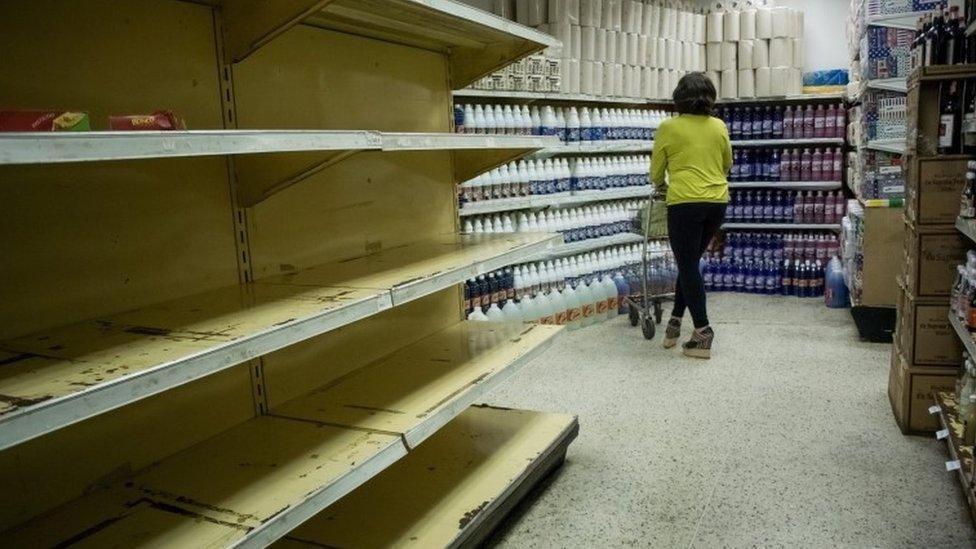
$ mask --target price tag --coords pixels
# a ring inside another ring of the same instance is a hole
[[[939,413],[942,409],[937,405],[933,405],[928,408],[928,412],[932,415]]]
[[[937,440],[942,440],[949,436],[949,431],[948,429],[944,429],[936,432],[936,436]]]
[[[961,468],[961,464],[959,460],[956,460],[952,461],[947,461],[945,464],[947,472],[948,471],[953,471],[958,470]]]

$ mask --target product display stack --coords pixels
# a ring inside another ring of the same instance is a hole
[[[786,7],[770,7],[740,2],[720,1],[707,16],[706,37],[706,73],[714,82],[721,98],[726,99],[796,95],[802,92],[805,51],[803,11]],[[743,4],[750,7],[740,8]]]
[[[550,36],[452,1],[216,2],[94,0],[87,2],[0,3],[5,69],[0,75],[0,199],[7,208],[0,237],[4,305],[0,310],[0,545],[7,547],[265,547],[276,543],[303,547],[479,546],[514,506],[561,463],[579,428],[575,416],[483,405],[489,392],[551,346],[565,327],[521,322],[469,322],[466,318],[465,281],[550,252],[567,237],[618,236],[622,204],[585,208],[534,221],[537,231],[511,233],[491,219],[486,234],[461,234],[456,186],[531,153],[560,145],[555,136],[455,133],[451,90],[558,42]],[[612,283],[586,287],[587,306],[607,307]],[[622,252],[604,260],[607,266],[630,260]]]
[[[950,295],[960,282],[957,267],[965,264],[969,243],[955,227],[967,181],[974,148],[967,143],[964,122],[976,96],[976,65],[966,64],[965,43],[956,13],[940,10],[932,18],[936,36],[920,41],[913,52],[917,58],[908,86],[907,114],[908,120],[905,162],[904,253],[898,293],[897,321],[890,374],[889,395],[896,420],[904,432],[913,433],[937,430],[940,418],[929,413],[935,393],[954,392],[963,362],[962,347],[950,322]]]

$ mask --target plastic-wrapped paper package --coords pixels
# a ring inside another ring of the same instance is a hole
[[[646,6],[638,0],[632,0],[633,4],[635,5],[633,9],[633,15],[632,32],[636,34],[641,34],[643,27],[642,20],[643,22],[643,12]]]
[[[705,74],[708,79],[711,80],[718,94],[720,94],[721,90],[721,73],[717,71],[706,71]]]
[[[519,23],[528,26],[533,27],[547,23],[548,11],[546,0],[517,0],[516,5],[516,15]]]
[[[593,63],[592,78],[593,78],[592,89],[592,94],[598,96],[606,95],[604,86],[605,68],[605,64],[601,62],[597,61]]]
[[[581,27],[581,59],[591,61],[596,60],[596,29],[591,27]]]
[[[492,5],[492,13],[506,19],[515,20],[515,5],[514,0],[493,0]]]
[[[737,44],[734,42],[722,42],[722,70],[737,70],[738,66],[737,61]]]
[[[789,84],[792,68],[788,67],[773,67],[771,70],[771,91],[770,95],[778,96],[787,94],[788,92]]]
[[[762,68],[767,68],[770,66],[769,51],[769,41],[761,39],[753,41],[753,55],[752,66],[757,69]]]
[[[631,69],[636,67],[624,66],[622,72],[622,89],[621,96],[634,97],[638,94],[632,93],[632,92],[635,81],[633,78],[633,73]]]
[[[657,38],[657,58],[655,66],[659,68],[667,68],[667,46],[668,40],[663,38]]]
[[[706,38],[708,43],[719,43],[723,42],[724,16],[724,12],[713,12],[706,15]]]
[[[628,63],[628,34],[621,32],[616,33],[617,45],[617,63],[624,64]]]
[[[755,93],[757,97],[764,97],[772,95],[771,84],[771,69],[767,67],[755,68]]]
[[[576,25],[580,25],[580,0],[548,0],[548,22],[551,23],[566,21]]]
[[[789,85],[787,91],[788,94],[793,95],[797,95],[802,93],[802,70],[795,68],[791,68],[790,71]]]
[[[621,64],[614,64],[613,76],[614,78],[614,96],[624,96],[624,80],[623,76],[624,70],[624,66]]]
[[[794,37],[799,38],[804,38],[805,36],[804,32],[805,22],[805,13],[801,10],[793,10],[794,19],[793,20],[793,27]]]
[[[676,39],[680,41],[686,40],[687,30],[687,26],[688,20],[686,16],[686,12],[680,10],[676,10]]]
[[[720,96],[724,99],[734,99],[738,97],[737,87],[738,79],[738,70],[723,70],[721,74],[721,91]]]
[[[694,70],[700,72],[706,70],[705,63],[705,44],[693,44],[694,51]]]
[[[740,11],[739,22],[740,22],[739,39],[741,40],[756,40],[756,23],[757,11],[752,9]]]
[[[794,22],[793,10],[785,7],[777,7],[771,8],[772,20],[772,34],[774,38],[792,38],[794,34],[793,26]]]
[[[665,68],[672,70],[676,68],[677,61],[680,44],[673,40],[668,39],[666,42],[666,48],[667,56]]]
[[[602,27],[603,4],[603,0],[580,0],[580,25],[597,28]]]
[[[606,54],[603,61],[606,63],[615,63],[619,60],[618,43],[619,43],[617,31],[608,30],[606,34]]]
[[[738,43],[738,52],[737,56],[738,66],[739,69],[750,69],[754,68],[753,64],[754,56],[754,40],[740,40]],[[741,82],[740,84],[740,92],[741,90]]]
[[[595,45],[594,52],[595,50],[594,60],[596,61],[605,62],[608,54],[607,49],[608,31],[604,29],[596,29],[595,34]]]
[[[661,6],[655,2],[654,3],[646,5],[644,11],[644,27],[643,32],[651,38],[659,38],[660,34]]]
[[[647,67],[642,68],[642,78],[641,97],[649,99],[657,98],[658,88],[658,69]]]
[[[581,92],[581,62],[577,59],[570,59],[566,67],[566,74],[563,74],[562,78],[569,78],[569,93],[578,94]]]
[[[723,62],[722,58],[723,44],[710,42],[706,44],[706,70],[713,71],[719,71],[723,70]]]
[[[603,87],[604,95],[614,95],[614,71],[615,63],[605,63],[603,66]]]
[[[805,62],[805,43],[804,39],[792,39],[793,57],[792,65],[794,68],[803,69]]]
[[[581,48],[582,44],[581,31],[581,27],[577,25],[571,25],[570,30],[570,45],[571,43],[570,52],[571,50],[570,58],[577,59],[581,58]]]
[[[563,43],[563,49],[565,57],[571,57],[571,31],[572,25],[568,22],[564,22],[562,23],[557,23],[550,25],[550,32],[552,35]]]
[[[658,39],[648,38],[647,41],[647,47],[645,51],[645,60],[643,65],[650,67],[658,67],[657,60]]]
[[[791,67],[793,64],[793,41],[789,38],[773,38],[770,44],[770,66],[775,67]]]
[[[743,98],[755,97],[755,72],[750,69],[740,69],[738,72],[738,80],[737,93],[738,97]]]
[[[682,54],[679,66],[680,70],[696,70],[696,64],[694,59],[697,48],[692,42],[682,42]]]
[[[580,62],[580,93],[587,94],[593,94],[593,79],[594,61],[590,60],[584,60]]]
[[[706,43],[706,16],[703,14],[694,14],[694,34],[693,41],[698,44],[702,44]]]
[[[637,56],[637,62],[634,64],[641,66],[647,66],[649,55],[649,46],[652,41],[648,39],[645,35],[638,35],[637,42],[637,51],[635,52]]]
[[[678,14],[676,9],[670,7],[666,7],[663,12],[665,16],[664,23],[665,23],[664,30],[664,34],[666,38],[673,40],[677,39],[677,24]]]
[[[670,80],[671,76],[671,71],[665,70],[660,71],[658,97],[664,99],[670,97],[672,88]]]
[[[740,12],[736,11],[729,11],[724,12],[723,21],[723,36],[725,42],[737,42],[740,38],[739,34],[740,30]]]
[[[622,8],[623,0],[611,0],[612,4],[612,20],[613,29],[617,31],[622,31]],[[605,3],[608,0],[604,0]]]
[[[767,40],[773,38],[772,12],[771,12],[770,8],[763,6],[756,9],[756,35],[757,39],[762,39]]]

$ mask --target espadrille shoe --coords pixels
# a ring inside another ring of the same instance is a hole
[[[671,317],[667,324],[665,335],[663,341],[663,346],[666,350],[676,346],[680,337],[681,327],[681,319],[673,317]]]
[[[709,326],[700,331],[695,329],[690,340],[683,344],[683,354],[694,358],[709,359],[711,354],[711,349],[714,336],[714,332]]]

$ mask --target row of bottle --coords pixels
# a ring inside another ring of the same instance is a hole
[[[915,36],[911,45],[912,67],[962,64],[973,61],[974,52],[969,51],[970,45],[965,33],[966,24],[960,15],[958,6],[953,6],[948,9],[944,8],[925,15],[917,20]]]
[[[772,260],[735,260],[728,257],[720,258],[714,256],[703,260],[703,281],[707,291],[723,291],[772,295],[787,295],[805,298],[820,297],[824,296],[824,264],[822,260],[784,260],[780,262]]]
[[[470,234],[522,232],[560,232],[567,243],[631,232],[636,229],[636,212],[645,201],[631,200],[629,201],[612,201],[593,205],[569,208],[555,208],[538,212],[502,213],[480,216],[471,216],[465,219],[462,232]]]
[[[650,185],[649,172],[650,155],[633,155],[624,157],[605,157],[565,159],[524,160],[507,164],[489,171],[461,184],[459,198],[461,205],[468,203],[517,197],[546,195],[564,192],[586,190],[601,190]]]
[[[976,441],[976,366],[968,355],[964,353],[965,358],[962,376],[958,379],[956,385],[957,421],[964,425],[962,445],[973,446]]]
[[[967,251],[966,264],[958,265],[956,279],[951,291],[950,304],[950,311],[966,324],[970,331],[976,332],[976,251]]]
[[[966,182],[961,194],[960,209],[960,217],[971,219],[976,218],[976,161],[969,161],[967,165]]]
[[[730,202],[727,210],[726,221],[736,223],[783,223],[806,224],[839,224],[844,216],[846,209],[846,201],[841,191],[814,191],[759,190],[755,191],[730,191]]]
[[[459,133],[481,134],[528,135],[556,136],[564,142],[615,140],[651,140],[660,124],[672,114],[662,110],[589,108],[541,106],[497,105],[454,105],[455,131]]]
[[[733,165],[729,174],[729,181],[736,182],[773,181],[841,181],[843,176],[843,155],[840,148],[828,149],[806,148],[802,149],[736,149],[733,153]]]
[[[788,105],[745,107],[719,107],[718,116],[725,121],[731,140],[838,138],[844,138],[846,134],[846,108],[842,103],[825,106],[809,104],[805,107]]]
[[[777,233],[728,232],[725,236],[724,246],[720,255],[737,262],[746,261],[766,261],[797,260],[826,262],[829,258],[840,255],[840,241],[838,235],[794,232]]]
[[[573,329],[604,321],[626,312],[624,297],[630,295],[632,285],[638,282],[634,277],[625,275],[624,271],[632,273],[641,253],[639,246],[624,246],[593,253],[550,261],[511,267],[466,281],[464,288],[465,305],[468,319],[477,321],[526,322],[566,325]],[[670,261],[670,268],[676,273],[673,258],[669,252],[657,254],[656,258]]]

